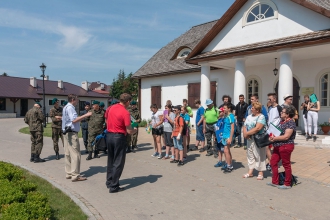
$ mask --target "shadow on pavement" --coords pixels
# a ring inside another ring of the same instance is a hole
[[[242,163],[243,162],[235,162],[237,161],[233,159],[232,161],[234,169],[235,170],[242,168],[246,168],[245,167]]]
[[[150,146],[152,144],[150,143],[143,143],[136,145],[140,148],[141,148],[145,146]]]
[[[142,147],[138,146],[138,149],[134,151],[138,152],[141,151],[145,151],[153,149],[155,147]]]
[[[146,183],[153,183],[157,181],[158,179],[162,177],[162,175],[151,175],[147,176],[133,177],[134,178],[120,180],[120,185],[128,185],[124,187],[126,188],[124,189],[128,189],[132,188],[137,187]]]
[[[190,153],[187,155],[187,161],[186,159],[185,163],[193,162],[192,161],[196,160],[196,158],[202,156],[198,153],[194,154]]]
[[[90,177],[96,174],[101,173],[106,173],[106,166],[90,166],[89,169],[83,172],[81,172],[81,176],[82,175],[85,177]]]

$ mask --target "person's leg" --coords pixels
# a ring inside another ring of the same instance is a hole
[[[131,152],[132,142],[131,144],[132,140],[132,135],[128,134],[126,136],[126,152],[129,153]]]
[[[88,152],[88,147],[87,149],[88,143],[88,130],[86,129],[82,129],[82,135],[85,148],[86,152],[87,154]]]
[[[153,156],[158,156],[159,151],[158,153],[157,139],[156,141],[157,137],[157,135],[155,134],[151,135],[153,136],[154,144],[154,148],[155,154],[154,152]]]
[[[123,171],[125,163],[126,156],[125,135],[121,134],[116,134],[114,135],[113,146],[113,164],[111,174],[112,172],[112,180],[110,186],[110,191],[117,190],[119,186],[119,180]]]
[[[250,175],[246,177],[254,176],[253,175],[253,170],[256,166],[254,153],[253,150],[253,143],[255,142],[251,141],[249,141],[248,140],[247,145],[248,143],[246,153],[248,165],[248,175]],[[244,176],[245,178],[245,175]]]
[[[112,182],[112,172],[113,168],[114,148],[114,134],[112,133],[107,133],[106,136],[106,141],[108,153],[107,164],[107,169],[106,182],[107,188],[110,188],[110,186]]]
[[[206,125],[206,130],[205,135],[207,143],[206,146],[206,150],[209,152],[212,146],[212,135],[213,131],[211,130],[210,129],[208,125]]]
[[[58,128],[52,128],[52,138],[54,150],[56,154],[57,154],[59,150],[58,143],[59,139]]]
[[[70,152],[68,148],[69,141],[68,140],[68,134],[66,134],[66,136],[65,134],[63,138],[64,140],[64,146],[65,162],[65,167],[66,177],[67,179],[71,178],[72,174],[71,173],[71,161]]]
[[[43,132],[38,131],[36,132],[35,133],[35,146],[36,152],[34,160],[35,163],[41,162],[45,162],[46,161],[42,159],[41,160],[40,155],[42,151],[43,145]]]
[[[278,185],[279,183],[278,165],[278,163],[281,159],[279,152],[279,148],[281,147],[274,147],[274,148],[270,163],[271,164],[272,174],[273,174],[272,177],[272,184]]]
[[[285,172],[285,178],[284,185],[287,186],[291,186],[291,179],[292,175],[291,164],[291,154],[294,149],[294,144],[288,144],[280,147],[279,152],[280,156],[282,160],[282,164],[284,168]]]
[[[313,132],[314,136],[313,137],[315,142],[316,138],[318,125],[318,114],[317,112],[313,112],[312,119],[313,117]]]
[[[70,152],[71,162],[71,172],[72,180],[76,180],[79,177],[80,173],[81,156],[80,151],[80,146],[79,142],[78,133],[71,132],[67,134],[69,135],[69,139],[68,137],[69,143],[68,148]]]
[[[307,121],[308,123],[308,135],[311,135],[312,133],[312,118],[311,111],[309,111],[307,115],[308,115]]]
[[[238,144],[237,142],[238,147],[242,147],[242,135],[241,134],[243,122],[237,122],[237,130],[238,140]]]
[[[92,142],[94,141],[92,133],[89,132],[88,135],[88,142],[87,147],[88,155],[86,159],[87,160],[91,160],[92,158],[92,151],[93,153]]]
[[[258,177],[260,177],[257,179],[262,180],[263,178],[263,171],[267,170],[266,169],[266,152],[268,147],[260,148],[256,147],[255,143],[254,149],[255,161],[256,161],[255,168],[258,172],[259,171]]]
[[[31,132],[30,130],[31,149],[31,155],[30,162],[33,162],[36,154],[35,139],[35,132]]]
[[[304,124],[304,129],[307,136],[308,133],[308,122],[306,117],[305,116],[304,114],[303,118]]]
[[[132,143],[131,141],[132,145],[132,148],[135,149],[137,145],[138,137],[138,128],[137,131],[135,134],[131,135],[132,137]]]
[[[190,126],[187,130],[187,147],[189,151],[190,139]]]
[[[163,135],[157,135],[156,138],[157,149],[158,153],[159,153],[158,158],[160,157],[161,159],[162,155],[162,151],[161,140],[161,136]]]
[[[228,167],[231,167],[232,165],[232,156],[230,150],[230,145],[226,145],[228,146],[225,146],[224,151],[226,159],[226,160]]]

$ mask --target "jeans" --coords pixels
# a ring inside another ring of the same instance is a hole
[[[289,186],[291,186],[291,179],[292,175],[291,164],[291,153],[293,152],[294,148],[294,144],[286,144],[279,147],[274,147],[274,148],[270,163],[272,170],[273,175],[272,178],[272,183],[278,185],[279,183],[278,164],[279,161],[282,160],[282,164],[285,170],[285,178],[284,185]]]
[[[179,150],[182,151],[183,149],[183,144],[182,146],[183,140],[182,135],[178,141],[176,136],[173,137],[174,148]]]
[[[243,121],[238,121],[237,124],[237,129],[238,141],[238,145],[241,146],[242,146],[242,139],[241,141],[242,137],[242,130],[244,123]],[[244,146],[247,146],[247,141],[243,136],[244,142]]]
[[[111,190],[115,190],[119,185],[119,180],[121,175],[124,168],[126,156],[126,137],[124,134],[112,133],[107,133],[106,136],[106,140],[108,152],[107,169],[106,183],[107,187]]]
[[[312,135],[312,126],[313,128],[313,134],[315,135],[317,134],[318,120],[318,113],[314,111],[308,111],[308,121],[307,119],[308,125],[308,131],[309,135]]]

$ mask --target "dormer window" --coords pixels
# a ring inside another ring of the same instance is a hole
[[[244,15],[243,22],[243,27],[247,25],[248,25],[268,20],[273,19],[277,19],[278,17],[278,11],[276,6],[272,1],[268,0],[258,0],[254,2],[254,3]]]
[[[190,54],[191,50],[192,49],[187,48],[183,48],[178,54],[177,58],[184,58],[188,56]]]

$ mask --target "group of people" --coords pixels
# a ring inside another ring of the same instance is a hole
[[[317,137],[318,117],[318,113],[320,109],[320,103],[319,101],[313,102],[311,102],[310,97],[309,95],[305,95],[304,98],[304,102],[301,104],[300,109],[303,110],[304,129],[305,133],[306,141],[307,141],[312,138],[314,142],[316,141]],[[313,137],[312,135],[313,133]]]
[[[293,96],[288,94],[283,97],[284,102],[281,106],[277,102],[277,95],[274,93],[269,93],[266,107],[260,103],[256,94],[250,97],[250,105],[246,103],[244,95],[240,95],[237,105],[232,104],[230,95],[226,95],[222,96],[223,104],[218,107],[216,107],[211,99],[207,99],[205,103],[206,109],[202,106],[201,101],[197,99],[194,103],[197,109],[195,118],[196,132],[196,142],[194,147],[189,148],[191,128],[190,121],[193,116],[193,113],[188,103],[187,99],[183,99],[182,105],[173,106],[171,100],[166,101],[165,110],[159,110],[156,104],[150,105],[151,115],[150,125],[152,128],[152,134],[154,142],[154,153],[150,156],[165,160],[169,159],[170,163],[175,163],[179,166],[183,166],[187,159],[187,152],[198,150],[202,152],[206,151],[206,156],[214,155],[219,160],[213,167],[222,167],[223,173],[231,173],[234,168],[232,158],[231,147],[244,147],[247,153],[248,171],[242,178],[252,178],[254,169],[258,171],[257,180],[263,180],[264,176],[263,172],[267,170],[271,170],[273,174],[272,182],[267,185],[275,186],[281,189],[287,189],[291,188],[291,154],[294,148],[294,141],[296,134],[296,124],[295,122],[298,118],[298,112],[292,104]],[[255,141],[256,135],[263,135],[267,134],[269,145],[265,147],[258,147]],[[278,164],[281,159],[285,172],[285,178],[284,185],[279,185]],[[280,130],[280,134],[275,135],[268,131],[271,124]],[[162,138],[165,145],[165,156],[162,152],[161,142]],[[267,158],[269,163],[265,164]]]

